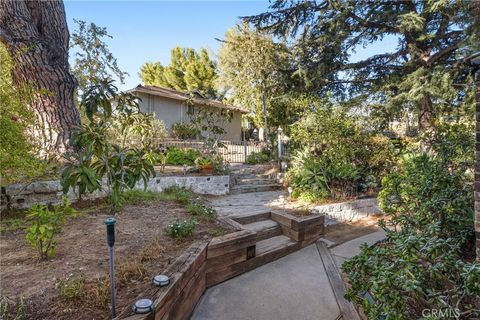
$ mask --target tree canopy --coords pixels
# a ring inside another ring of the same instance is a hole
[[[421,130],[432,126],[441,111],[455,110],[462,107],[472,80],[468,79],[465,65],[457,58],[461,48],[468,44],[469,38],[479,26],[473,23],[471,13],[475,4],[471,1],[359,1],[353,0],[288,2],[277,0],[270,7],[270,11],[254,16],[244,18],[260,29],[293,42],[296,74],[301,78],[306,89],[317,93],[334,92],[337,97],[349,92],[349,97],[359,97],[366,101],[381,104],[392,113],[408,110],[415,113],[418,118],[418,126]],[[378,41],[388,37],[398,38],[398,45],[394,51],[372,55],[363,60],[352,62],[350,58],[355,50],[362,46],[366,48]]]
[[[110,51],[107,44],[103,39],[112,38],[105,27],[100,27],[93,23],[88,23],[84,21],[73,19],[77,25],[77,29],[72,33],[70,47],[75,49],[75,59],[72,71],[78,82],[78,89],[84,93],[86,88],[99,83],[104,80],[116,77],[123,84],[128,73],[124,72],[118,67],[117,60]]]
[[[147,62],[142,65],[139,74],[145,85],[155,85],[182,91],[191,91],[196,90],[204,95],[208,97],[218,97],[215,82],[217,77],[216,64],[210,57],[206,49],[202,49],[198,52],[191,48],[174,47],[171,51],[170,65],[164,66],[159,62]]]

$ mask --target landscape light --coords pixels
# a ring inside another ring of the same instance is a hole
[[[160,275],[156,275],[153,279],[153,283],[156,285],[161,287],[166,286],[170,283],[170,280],[168,276],[161,274]]]
[[[152,311],[153,311],[153,304],[152,300],[148,299],[141,299],[137,301],[136,301],[132,308],[133,312],[137,314],[146,314]]]
[[[112,319],[116,317],[115,304],[115,283],[114,254],[115,232],[115,227],[116,219],[112,217],[104,220],[107,230],[107,243],[109,247],[109,257],[110,271],[111,293]]]

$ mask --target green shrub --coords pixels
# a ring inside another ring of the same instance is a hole
[[[60,296],[64,299],[69,301],[73,301],[78,300],[83,298],[85,294],[85,279],[83,275],[79,275],[79,276],[68,278],[64,280],[60,280],[57,284],[57,288],[59,291]]]
[[[215,219],[216,215],[216,210],[211,207],[203,203],[198,202],[196,203],[192,203],[188,204],[186,208],[189,213],[194,216],[199,216],[206,219],[206,220],[211,221]]]
[[[380,224],[385,228],[388,239],[384,242],[370,247],[364,246],[360,254],[343,264],[342,269],[347,273],[351,287],[346,291],[346,297],[363,308],[369,319],[414,319],[425,318],[421,311],[434,309],[457,314],[461,313],[463,318],[473,319],[480,317],[480,265],[470,262],[474,259],[473,206],[473,191],[470,178],[464,169],[458,170],[458,157],[449,158],[436,152],[434,155],[423,154],[406,156],[400,164],[400,168],[383,179],[383,189],[379,195],[379,204],[389,219],[388,223],[393,230],[386,229],[386,221]]]
[[[191,139],[195,139],[199,132],[198,131],[195,125],[190,123],[174,123],[171,128],[172,133],[172,137],[179,139],[186,140]]]
[[[182,149],[173,146],[168,148],[166,159],[166,164],[173,165],[188,165],[192,166],[197,158],[201,157],[201,152],[195,149]]]
[[[31,225],[27,230],[26,238],[31,245],[36,249],[37,249],[40,257],[46,259],[50,257],[54,254],[55,246],[56,242],[54,238],[61,230],[66,218],[67,217],[75,214],[75,210],[71,207],[70,203],[65,196],[63,200],[63,205],[55,206],[50,210],[47,205],[35,205],[28,211],[27,218],[30,221]]]
[[[20,320],[24,320],[29,319],[27,312],[27,306],[25,302],[23,297],[20,297],[15,300],[11,300],[5,296],[0,296],[0,319],[9,320],[9,319]]]
[[[167,226],[166,230],[165,230],[167,235],[177,240],[181,240],[182,239],[193,235],[195,229],[198,224],[196,220],[194,219],[188,219],[190,220],[178,221],[177,221]]]
[[[303,198],[309,201],[321,200],[326,197],[334,199],[342,199],[370,189],[375,189],[378,185],[382,176],[395,165],[394,148],[388,138],[361,131],[355,119],[333,108],[319,108],[315,111],[308,111],[292,128],[293,145],[297,148],[294,152],[287,176],[287,181],[298,194],[307,193]]]
[[[167,197],[168,200],[175,201],[181,204],[186,204],[190,203],[190,200],[192,196],[191,192],[183,188],[182,188],[175,186],[171,186],[166,188],[165,188],[163,192]]]
[[[248,155],[245,161],[245,163],[250,164],[255,164],[268,162],[270,159],[270,152],[267,150],[263,150],[259,152],[253,152]]]

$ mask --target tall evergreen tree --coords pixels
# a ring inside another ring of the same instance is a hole
[[[268,12],[244,18],[259,28],[295,42],[295,54],[297,58],[297,74],[302,76],[308,88],[317,93],[331,91],[341,94],[348,92],[369,102],[380,104],[391,112],[402,110],[408,110],[417,114],[419,130],[424,130],[433,127],[440,114],[446,111],[458,110],[464,105],[465,97],[472,97],[468,90],[473,87],[470,80],[467,76],[466,67],[458,57],[459,50],[467,44],[469,36],[477,32],[479,26],[474,23],[471,14],[473,8],[478,2],[466,0],[453,1],[443,0],[380,1],[352,0],[326,0],[297,2],[277,0],[273,2]],[[373,55],[361,61],[351,62],[349,58],[354,50],[360,46],[367,47],[388,36],[398,38],[398,45],[394,51]]]
[[[171,52],[170,65],[164,66],[159,62],[148,62],[142,65],[139,74],[145,85],[155,85],[182,91],[188,91],[197,90],[201,93],[209,97],[217,97],[217,92],[215,86],[215,81],[217,77],[216,67],[216,63],[210,58],[206,49],[201,49],[199,53],[191,48],[174,47]]]

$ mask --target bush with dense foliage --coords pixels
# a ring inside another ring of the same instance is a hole
[[[329,197],[333,199],[341,199],[377,187],[380,179],[394,164],[394,148],[388,138],[370,133],[362,132],[354,118],[332,107],[319,107],[315,110],[307,112],[297,123],[292,126],[292,140],[297,150],[294,152],[287,177],[288,182],[294,190],[293,195],[300,196],[304,193],[303,199],[313,202]]]
[[[461,126],[454,126],[444,130],[440,130],[429,154],[418,153],[407,156],[401,161],[399,169],[385,177],[382,182],[383,188],[379,195],[379,202],[389,221],[381,223],[387,234],[387,240],[371,247],[363,246],[361,253],[344,264],[342,268],[347,273],[351,287],[347,290],[346,297],[362,308],[370,319],[417,319],[426,317],[424,310],[435,310],[464,319],[475,319],[480,317],[480,265],[474,262],[473,195],[472,177],[468,169],[471,165],[473,152],[473,135],[461,130]]]
[[[182,140],[195,139],[199,133],[195,125],[191,123],[182,123],[178,122],[180,123],[174,123],[171,128],[171,134],[173,138],[182,139]]]
[[[264,163],[269,161],[271,156],[271,152],[268,150],[266,149],[259,152],[253,152],[248,155],[245,161],[245,163],[250,164],[255,164]]]
[[[156,161],[156,156],[148,143],[143,144],[138,148],[130,147],[123,142],[131,131],[148,129],[152,123],[152,118],[147,116],[143,117],[139,111],[137,98],[129,93],[118,93],[112,81],[105,81],[88,88],[82,97],[81,106],[85,111],[88,122],[79,127],[72,138],[72,142],[75,146],[76,152],[67,155],[64,168],[62,172],[62,183],[64,194],[72,189],[81,195],[87,192],[91,193],[102,188],[102,178],[106,181],[107,192],[114,209],[118,209],[122,202],[122,195],[126,190],[134,188],[138,181],[143,181],[145,187],[149,178],[156,175],[153,166]],[[117,131],[118,140],[109,139],[109,131],[116,123],[120,123],[121,130]],[[137,123],[137,119],[142,119],[147,122]]]
[[[189,220],[179,221],[175,221],[174,223],[170,224],[167,226],[165,231],[167,235],[177,240],[180,240],[193,235],[194,231],[199,223],[194,219],[187,219]]]
[[[190,148],[184,149],[178,147],[172,146],[167,148],[166,160],[166,164],[173,165],[186,165],[190,166],[194,164],[195,160],[201,156],[201,152],[195,149]]]

